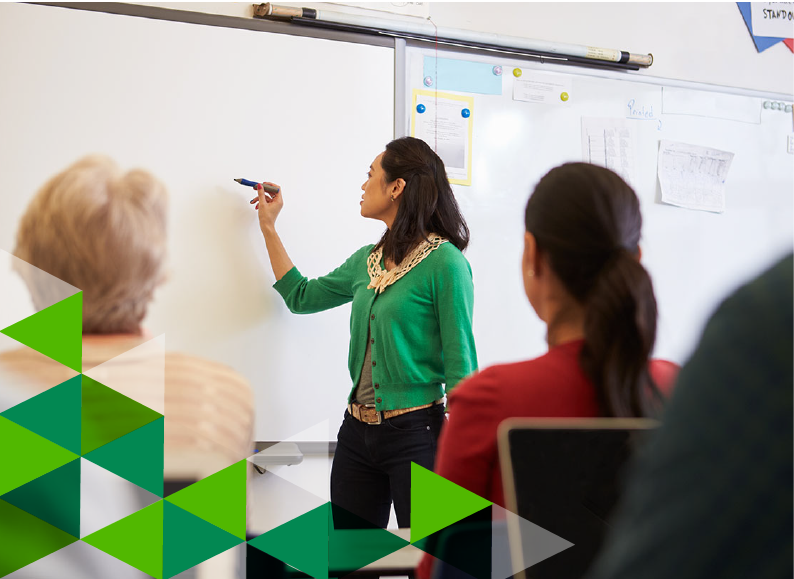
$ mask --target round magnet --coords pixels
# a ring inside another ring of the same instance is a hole
[[[769,101],[765,101],[763,104],[763,108],[765,109],[769,109],[771,103]]]
[[[521,77],[522,73],[522,70],[519,68],[514,68],[513,73],[513,74],[516,78]]]
[[[426,108],[424,104],[418,104],[416,108],[417,112],[420,114],[424,113],[426,110]]]
[[[771,109],[774,110],[778,110],[779,108],[779,103],[777,102],[772,102],[771,105]]]
[[[433,85],[433,78],[430,76],[428,76],[424,78],[424,82],[423,80],[425,86],[429,87]]]
[[[790,105],[786,105],[785,110],[786,113],[788,113],[792,112],[793,106],[789,104]]]
[[[502,67],[498,65],[495,65],[492,70],[494,75],[499,76],[501,76],[503,71]]]
[[[469,118],[471,113],[470,114],[470,110],[468,108],[464,108],[463,110],[462,108],[461,114],[463,118]]]
[[[562,92],[560,95],[560,99],[564,102],[568,101],[569,97],[569,94],[566,92]]]

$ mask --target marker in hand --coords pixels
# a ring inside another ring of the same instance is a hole
[[[273,195],[279,192],[280,188],[265,184],[261,184],[262,188],[267,194]],[[234,179],[234,181],[244,186],[256,188],[259,183],[245,179]],[[258,196],[250,201],[250,204],[253,204],[258,201]]]

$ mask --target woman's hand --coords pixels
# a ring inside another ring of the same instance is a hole
[[[258,184],[256,188],[258,195],[258,201],[255,208],[258,212],[260,227],[264,234],[268,230],[273,230],[275,226],[275,222],[283,206],[283,197],[279,186],[273,183],[266,182],[265,184],[270,185],[275,187],[279,187],[279,191],[269,196],[264,191],[261,184]]]

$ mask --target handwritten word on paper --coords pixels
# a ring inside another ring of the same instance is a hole
[[[790,38],[794,37],[794,2],[751,2],[751,14],[753,35],[758,36],[778,38]]]

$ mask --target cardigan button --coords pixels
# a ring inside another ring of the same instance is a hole
[[[379,389],[379,385],[377,382],[375,385],[374,383],[374,388],[377,389]]]
[[[375,339],[373,337],[370,341],[372,345],[373,344],[375,343]]]
[[[374,320],[375,319],[375,315],[373,313],[371,316],[371,320]]]
[[[382,401],[382,400],[380,397],[376,399],[376,401],[377,403],[381,403]]]
[[[372,361],[372,365],[373,367],[376,366],[376,361]]]

